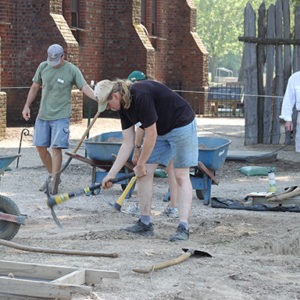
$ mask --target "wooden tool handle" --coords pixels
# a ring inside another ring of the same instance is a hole
[[[88,127],[87,127],[78,144],[74,150],[73,153],[76,153],[79,148],[92,127],[96,121],[100,113],[99,110],[94,117],[92,121]]]
[[[104,257],[117,258],[119,254],[115,253],[108,253],[92,252],[86,251],[72,250],[60,249],[44,248],[27,246],[19,244],[13,242],[0,239],[0,245],[24,251],[35,252],[44,253],[57,254],[72,255],[85,256]]]
[[[148,267],[145,269],[133,269],[134,272],[145,274],[150,272],[153,271],[161,269],[174,265],[178,264],[184,261],[189,258],[192,254],[191,252],[185,252],[185,253],[178,257],[174,259],[170,260]]]
[[[267,197],[267,201],[274,202],[288,199],[298,195],[300,195],[300,188],[298,187],[292,191],[282,193],[278,194],[272,194],[271,196]]]
[[[121,196],[120,196],[116,202],[118,204],[119,204],[121,207],[127,195],[135,182],[137,178],[135,175],[134,177],[132,177],[130,181],[127,185]]]

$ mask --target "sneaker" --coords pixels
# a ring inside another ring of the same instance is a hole
[[[134,204],[128,211],[129,213],[136,216],[140,216],[140,210],[138,205],[136,204]]]
[[[180,225],[177,227],[176,234],[171,237],[170,240],[172,242],[186,240],[190,239],[189,238],[189,230],[184,227],[185,226]]]
[[[40,186],[39,191],[45,192],[46,190],[46,180],[41,187]],[[48,182],[49,186],[52,180],[52,176],[50,174],[48,177]]]
[[[141,222],[140,218],[135,225],[125,228],[121,228],[120,230],[122,231],[126,231],[131,233],[143,235],[146,236],[155,234],[154,233],[154,231],[152,223],[151,223],[148,225],[145,224]]]
[[[173,218],[177,218],[179,217],[178,210],[177,208],[172,208],[168,205],[163,212],[163,214],[169,217]]]

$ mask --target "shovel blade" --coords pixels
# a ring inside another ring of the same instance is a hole
[[[185,252],[190,252],[191,254],[191,256],[204,257],[212,257],[209,253],[204,251],[188,248],[183,248],[181,249]]]

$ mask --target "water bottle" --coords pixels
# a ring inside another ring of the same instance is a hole
[[[275,193],[276,191],[276,184],[274,170],[272,169],[268,172],[269,184],[269,192]]]

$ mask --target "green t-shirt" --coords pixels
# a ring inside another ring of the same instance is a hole
[[[66,61],[63,65],[58,68],[54,68],[48,65],[46,61],[40,64],[33,79],[34,82],[42,86],[42,96],[38,116],[41,120],[54,120],[71,117],[71,91],[73,86],[76,85],[78,89],[80,89],[87,84],[80,70],[76,66],[71,63]]]

